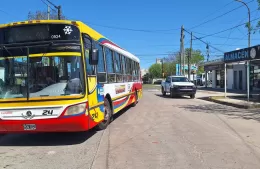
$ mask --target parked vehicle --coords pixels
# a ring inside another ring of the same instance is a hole
[[[206,80],[206,74],[204,73],[200,74],[198,74],[197,77],[196,81],[197,80],[196,84],[199,86],[205,86]],[[212,78],[212,73],[207,73],[207,77],[208,85],[211,84]]]
[[[167,94],[165,93],[170,93],[171,98],[172,97],[177,96],[190,96],[190,98],[194,99],[195,97],[197,88],[196,87],[189,79],[184,76],[167,76],[165,83],[164,80],[161,84],[161,91],[164,96]]]

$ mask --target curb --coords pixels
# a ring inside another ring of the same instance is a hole
[[[217,99],[216,95],[215,97],[211,98],[213,97],[209,97],[197,98],[199,99],[207,101],[216,103],[229,106],[236,107],[236,108],[249,109],[260,108],[260,105],[244,105],[233,103],[222,101]]]

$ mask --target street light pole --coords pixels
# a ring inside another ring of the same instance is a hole
[[[248,25],[248,48],[252,47],[251,46],[250,41],[251,43],[251,20],[250,9],[246,3],[241,0],[234,0],[241,3],[247,7],[248,11],[248,20],[249,18]],[[248,59],[247,64],[247,99],[249,103],[250,87],[250,62]]]

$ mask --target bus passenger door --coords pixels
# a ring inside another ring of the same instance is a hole
[[[88,109],[90,119],[89,120],[89,128],[93,128],[96,124],[103,120],[103,118],[104,118],[99,106],[100,102],[98,95],[97,84],[97,80],[96,67],[95,65],[91,65],[89,61],[90,53],[93,46],[94,45],[92,40],[88,35],[84,34],[83,35],[84,48],[84,52],[85,58],[84,56],[85,63],[86,77],[87,81],[86,82],[88,99],[88,103],[89,111]]]

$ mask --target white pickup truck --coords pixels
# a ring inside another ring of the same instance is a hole
[[[170,93],[171,98],[172,97],[177,96],[190,96],[190,98],[194,99],[195,97],[196,92],[197,88],[189,79],[184,76],[168,76],[165,82],[162,82],[161,87],[161,89],[162,93],[165,97],[166,93]]]

